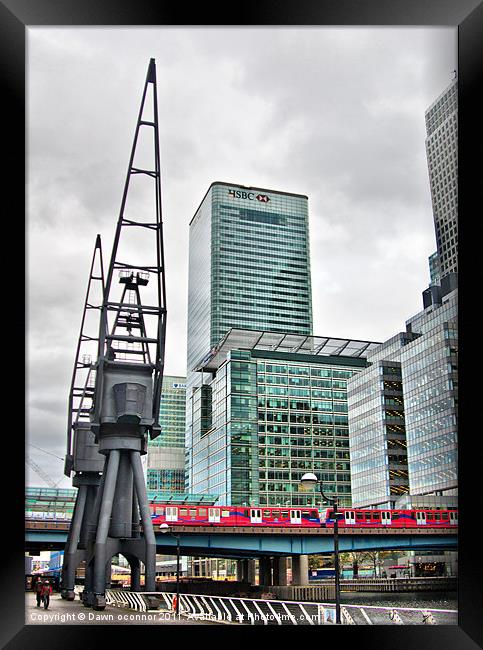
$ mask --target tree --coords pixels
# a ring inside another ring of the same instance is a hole
[[[308,565],[310,570],[315,570],[324,566],[324,556],[319,554],[320,555],[309,555],[308,561]]]
[[[385,558],[394,557],[394,551],[380,551],[376,550],[374,551],[367,551],[362,554],[362,562],[366,561],[371,563],[373,567],[373,576],[376,577],[380,573],[381,567]]]
[[[342,570],[344,566],[348,564],[351,565],[354,577],[357,578],[358,574],[359,566],[359,557],[360,553],[354,552],[344,552],[340,554],[340,565]]]

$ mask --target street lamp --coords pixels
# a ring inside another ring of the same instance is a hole
[[[179,615],[179,598],[180,576],[180,537],[178,534],[174,533],[172,529],[167,523],[162,523],[159,528],[160,532],[165,533],[170,533],[176,540],[176,598],[175,611],[177,618]]]
[[[335,594],[336,616],[336,623],[341,624],[340,607],[340,591],[339,568],[339,555],[338,532],[338,507],[337,497],[329,497],[324,494],[322,484],[314,473],[307,473],[302,476],[301,481],[302,485],[309,487],[314,487],[319,484],[320,491],[322,498],[330,503],[333,508],[334,524],[334,556],[335,578]]]

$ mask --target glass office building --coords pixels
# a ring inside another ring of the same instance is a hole
[[[146,482],[148,490],[158,491],[168,493],[183,493],[185,488],[184,463],[185,412],[186,408],[186,378],[178,376],[163,376],[160,404],[159,419],[161,427],[161,433],[156,439],[148,441],[147,468]]]
[[[76,500],[77,492],[77,488],[69,488],[25,487],[25,515],[26,519],[61,519],[71,520]]]
[[[426,142],[426,149],[438,255],[441,276],[458,271],[457,253],[458,249],[458,196],[457,192],[458,178],[458,92],[456,78],[441,94],[426,111],[425,116],[427,137]]]
[[[407,327],[414,332],[421,332],[421,337],[401,350],[401,362],[403,370],[403,382],[408,453],[408,465],[411,494],[425,494],[431,492],[449,495],[457,494],[457,440],[458,362],[457,289],[442,297],[442,303],[420,313],[407,321]]]
[[[348,381],[348,394],[353,505],[357,506],[404,507],[412,502],[410,496],[432,495],[439,498],[438,505],[444,508],[444,498],[454,507],[457,490],[457,400],[458,378],[457,349],[457,289],[442,297],[441,303],[433,304],[406,322],[406,332],[399,334],[381,346],[373,355],[369,354],[366,360],[372,365]]]
[[[208,492],[218,495],[218,504],[272,506],[303,505],[320,502],[320,493],[302,491],[300,480],[305,472],[314,471],[324,483],[326,493],[338,496],[340,505],[351,505],[347,383],[349,379],[367,366],[365,355],[376,347],[377,343],[249,330],[232,329],[227,334],[196,369],[214,378],[207,385],[195,390],[195,396],[205,390],[209,409],[193,408],[191,425],[194,439],[193,451],[192,490],[199,493]]]
[[[242,186],[216,181],[209,188],[190,224],[189,241],[188,318],[186,467],[188,491],[195,491],[192,479],[193,451],[210,420],[212,376],[193,371],[231,328],[236,328],[282,332],[288,331],[307,336],[312,333],[312,320],[308,210],[308,199],[305,195]],[[191,428],[192,410],[201,413],[200,430],[195,432]],[[204,388],[199,391],[194,389],[204,384]]]
[[[352,377],[348,384],[348,397],[350,432],[349,444],[351,461],[352,505],[356,507],[376,506],[380,508],[393,508],[397,498],[409,492],[409,487],[404,399],[400,355],[401,348],[415,338],[413,334],[399,333],[367,355],[369,368]]]

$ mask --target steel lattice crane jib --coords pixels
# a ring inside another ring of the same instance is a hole
[[[146,454],[148,436],[155,438],[160,432],[158,417],[163,372],[166,324],[166,300],[161,209],[161,185],[158,116],[155,60],[150,59],[143,91],[105,286],[99,326],[97,360],[94,364],[95,381],[90,412],[90,429],[94,435],[99,454],[105,457],[102,477],[93,509],[93,520],[87,537],[86,556],[86,582],[84,604],[99,610],[105,607],[106,572],[113,554],[121,552],[131,564],[131,589],[140,591],[140,561],[145,565],[145,590],[155,590],[155,560],[156,546],[140,456]],[[151,114],[146,100],[149,94],[152,98]],[[146,164],[146,152],[149,148],[153,154]],[[144,191],[146,181],[151,185],[150,191]],[[118,271],[118,282],[113,278]]]
[[[72,601],[75,597],[75,572],[81,561],[86,560],[88,535],[95,518],[95,507],[105,459],[100,453],[90,423],[90,415],[95,387],[96,375],[92,358],[97,359],[98,345],[99,319],[103,304],[104,294],[104,269],[100,234],[97,234],[90,270],[69,395],[67,426],[67,447],[64,466],[64,472],[69,478],[73,472],[72,484],[78,488],[74,510],[65,548],[61,574],[61,597]]]

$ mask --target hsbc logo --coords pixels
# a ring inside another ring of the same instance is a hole
[[[266,203],[270,201],[270,198],[266,195],[261,194],[255,195],[255,192],[250,192],[239,190],[228,190],[228,194],[233,198],[239,198],[247,200],[255,200]]]

